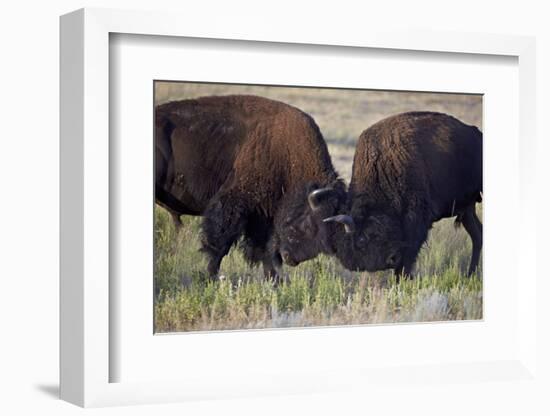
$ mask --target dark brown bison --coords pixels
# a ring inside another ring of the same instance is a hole
[[[234,95],[236,96],[213,96],[167,103],[156,107],[155,118],[155,196],[158,203],[170,211],[176,223],[181,225],[179,215],[203,216],[202,229],[202,249],[209,258],[208,273],[213,278],[218,272],[221,260],[241,237],[245,257],[251,263],[262,263],[266,275],[277,278],[282,256],[290,264],[295,263],[288,251],[280,250],[279,241],[299,230],[309,233],[314,241],[324,241],[322,221],[339,210],[339,204],[345,200],[345,187],[333,168],[325,142],[317,125],[311,117],[298,109],[283,103],[259,97]],[[311,246],[300,247],[300,260],[315,256],[321,249],[316,243]],[[311,195],[318,187],[326,190]]]
[[[473,244],[469,274],[473,273],[478,265],[482,244],[482,225],[475,213],[475,204],[481,201],[482,187],[482,134],[476,127],[467,125],[449,115],[432,112],[410,112],[386,118],[367,129],[359,137],[354,158],[347,213],[324,219],[330,223],[342,223],[347,231],[332,235],[334,253],[348,270],[363,270],[372,271],[392,269],[398,274],[410,275],[412,267],[433,223],[443,218],[456,216],[456,224],[462,224],[470,236]]]

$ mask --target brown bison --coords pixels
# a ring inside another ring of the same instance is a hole
[[[384,119],[364,131],[359,137],[353,163],[353,173],[349,191],[347,212],[325,219],[329,224],[340,223],[345,226],[345,232],[330,231],[332,251],[348,270],[363,270],[372,271],[392,269],[398,274],[410,275],[413,265],[433,223],[443,218],[456,216],[456,225],[462,224],[470,236],[473,244],[469,273],[474,273],[479,261],[482,244],[482,225],[475,212],[476,202],[481,202],[482,188],[482,133],[474,126],[467,125],[449,115],[432,112],[409,112]]]
[[[339,215],[325,218],[326,228],[319,224],[315,209],[300,218],[301,224],[313,224],[314,233],[306,233],[302,227],[287,226],[280,235],[281,239],[278,243],[281,252],[290,252],[290,263],[295,264],[314,255],[312,251],[300,259],[301,248],[306,247],[337,256],[345,267],[351,270],[374,270],[393,269],[398,274],[410,275],[412,267],[433,223],[442,218],[456,216],[456,225],[463,224],[473,243],[469,274],[473,273],[478,265],[482,242],[482,225],[475,212],[475,203],[481,201],[482,185],[482,134],[476,127],[468,126],[448,115],[430,112],[413,112],[390,117],[374,125],[362,133],[357,144],[347,206]],[[326,196],[336,193],[331,189],[318,189],[311,193],[311,206],[325,213],[332,200]],[[337,222],[345,226],[335,228]],[[326,240],[315,241],[320,236]],[[313,198],[322,194],[324,198]]]
[[[311,117],[298,109],[283,103],[255,96],[236,95],[232,96],[213,96],[167,103],[155,107],[155,196],[158,203],[170,211],[176,223],[181,225],[179,215],[203,216],[202,229],[202,249],[209,257],[208,272],[211,278],[218,273],[221,260],[241,237],[245,257],[251,263],[262,263],[265,275],[277,278],[282,256],[290,264],[294,264],[288,251],[281,251],[278,243],[299,229],[310,234],[313,240],[319,242],[326,241],[322,219],[337,213],[345,199],[346,189],[334,169],[324,140],[318,127]],[[317,243],[301,248],[301,260],[315,256],[322,248]],[[319,188],[325,188],[323,192],[312,192]]]

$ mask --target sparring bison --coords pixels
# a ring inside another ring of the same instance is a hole
[[[467,125],[449,115],[432,112],[410,112],[386,118],[367,129],[359,137],[354,158],[352,179],[350,184],[347,213],[324,219],[329,223],[341,223],[344,227],[332,236],[334,253],[348,270],[372,271],[392,269],[399,275],[410,276],[413,265],[433,223],[443,218],[456,216],[455,225],[462,224],[473,242],[469,274],[474,273],[478,264],[482,245],[482,225],[475,212],[476,202],[481,202],[482,188],[482,133],[474,126]]]
[[[277,279],[282,256],[289,265],[294,263],[288,251],[280,250],[279,243],[281,236],[300,231],[311,236],[312,241],[325,241],[323,219],[338,212],[346,196],[345,186],[334,170],[325,142],[317,125],[311,117],[298,109],[283,103],[255,96],[234,95],[230,96],[214,96],[171,102],[157,106],[155,114],[155,201],[170,212],[176,224],[180,224],[180,215],[202,216],[202,249],[208,257],[208,274],[212,279],[217,275],[221,260],[241,237],[245,257],[251,264],[262,263],[265,275]],[[314,244],[307,247],[300,247],[300,261],[313,257],[321,250]],[[313,192],[318,188],[324,188],[322,192]]]

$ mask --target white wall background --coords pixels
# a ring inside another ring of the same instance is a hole
[[[1,46],[0,81],[0,188],[2,192],[0,210],[0,313],[2,337],[0,344],[0,414],[78,414],[81,409],[57,400],[58,376],[58,65],[59,60],[58,16],[81,7],[103,7],[178,10],[186,13],[190,18],[220,14],[230,19],[236,15],[247,15],[251,19],[269,19],[281,22],[281,31],[288,25],[300,25],[305,31],[311,22],[321,22],[329,33],[347,25],[433,28],[441,30],[537,35],[539,170],[539,245],[542,255],[550,247],[541,236],[549,234],[548,221],[544,214],[549,201],[549,162],[550,150],[547,117],[550,112],[550,41],[549,14],[543,1],[486,1],[472,0],[450,1],[412,1],[380,0],[376,2],[328,1],[303,2],[293,1],[205,1],[133,0],[43,1],[22,0],[3,3],[0,15]],[[319,396],[270,398],[127,408],[103,409],[93,411],[102,414],[148,414],[155,411],[164,414],[327,414],[336,415],[352,413],[401,414],[456,414],[549,414],[548,404],[543,408],[530,399],[543,392],[522,391],[519,395],[516,387],[501,383],[482,394],[472,386],[458,385],[452,389],[435,386],[433,397],[424,397],[413,390],[406,392],[388,385],[388,394],[381,397],[353,396],[343,393]],[[547,331],[541,330],[546,352],[550,351]],[[549,284],[544,282],[537,290],[547,294]],[[540,305],[541,313],[548,314],[549,306]],[[541,353],[542,364],[548,366],[548,359]],[[540,267],[545,256],[540,255]]]

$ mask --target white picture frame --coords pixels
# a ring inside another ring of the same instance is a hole
[[[327,37],[322,27],[313,26],[306,33],[288,28],[283,33],[277,25],[239,25],[237,33],[233,24],[222,19],[211,25],[175,14],[95,9],[83,9],[61,17],[61,289],[60,390],[61,398],[82,407],[178,401],[212,398],[336,391],[390,383],[397,378],[405,381],[411,369],[345,367],[320,371],[271,374],[267,377],[235,382],[233,374],[220,374],[216,380],[196,375],[176,381],[111,382],[110,365],[119,358],[110,347],[110,290],[109,229],[110,223],[109,200],[110,167],[109,148],[109,36],[114,33],[259,42],[275,42],[282,44],[327,45],[343,48],[350,47],[466,54],[500,55],[517,57],[519,69],[519,134],[520,142],[519,213],[535,212],[534,182],[535,162],[535,42],[533,38],[503,35],[415,32],[387,32],[352,29]],[[521,269],[522,275],[517,294],[517,349],[497,361],[417,363],[414,378],[427,386],[443,374],[443,379],[478,383],[487,379],[537,383],[536,339],[536,216],[520,214],[518,232],[518,269],[509,272],[515,275]]]

